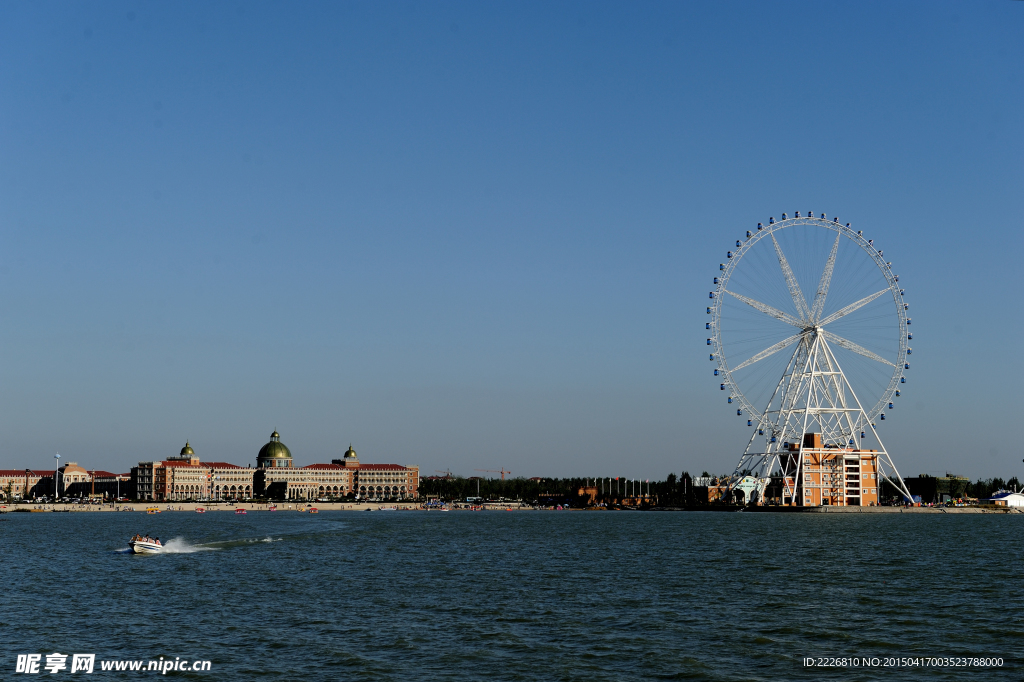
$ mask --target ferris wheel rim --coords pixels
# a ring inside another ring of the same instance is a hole
[[[780,221],[758,226],[757,232],[748,232],[749,236],[733,251],[728,252],[727,262],[720,265],[719,283],[712,293],[713,303],[708,309],[712,316],[712,336],[713,357],[721,374],[720,381],[733,392],[731,398],[741,406],[737,409],[744,411],[760,424],[767,423],[768,408],[756,408],[746,396],[735,379],[724,350],[725,346],[721,337],[721,307],[727,285],[744,255],[757,243],[780,230],[799,225],[810,225],[832,230],[849,239],[869,255],[885,279],[896,309],[899,332],[899,348],[893,363],[894,371],[886,387],[866,415],[878,415],[885,405],[890,402],[902,379],[909,349],[906,311],[903,294],[898,282],[898,276],[893,274],[890,263],[883,260],[881,252],[859,231],[854,230],[846,224],[824,218],[808,217],[784,218]],[[807,335],[811,330],[801,329],[799,336]]]

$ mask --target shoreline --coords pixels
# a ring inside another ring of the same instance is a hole
[[[102,505],[65,503],[49,504],[15,504],[3,505],[0,513],[106,513],[137,512],[145,514],[150,509],[156,509],[158,513],[196,513],[196,508],[202,508],[207,513],[233,513],[240,508],[248,512],[265,512],[269,513],[296,512],[308,513],[310,507],[319,511],[430,511],[417,502],[370,503],[364,502],[279,502],[202,503],[198,502],[158,503],[126,502]],[[516,504],[483,505],[482,511],[527,511],[535,508]],[[267,508],[276,505],[276,511],[272,512]],[[453,507],[452,511],[470,511]]]
[[[196,513],[196,508],[203,508],[206,513],[235,513],[239,508],[249,512],[282,513],[293,512],[309,513],[310,508],[322,511],[439,511],[425,508],[418,502],[401,502],[385,504],[362,502],[275,502],[276,511],[270,512],[271,503],[262,502],[230,503],[202,503],[192,502],[168,503],[128,503],[96,505],[78,504],[18,504],[0,505],[0,514],[13,513],[117,513],[126,512],[147,513],[149,509],[157,509],[157,513]],[[727,512],[790,514],[841,513],[893,514],[898,513],[921,514],[1013,514],[1024,513],[1024,508],[1004,507],[892,507],[888,506],[856,507],[823,506],[815,507],[750,507],[703,506],[699,507],[654,507],[646,509],[570,509],[565,511],[584,511]],[[449,511],[540,511],[552,509],[516,503],[493,503],[472,508],[450,507]]]
[[[789,514],[844,513],[892,514],[897,513],[924,514],[1009,514],[1024,513],[1024,508],[988,506],[984,507],[903,507],[883,506],[861,507],[822,506],[812,507],[779,507],[775,506],[749,507],[707,506],[705,507],[670,507],[652,508],[652,511],[700,511]]]

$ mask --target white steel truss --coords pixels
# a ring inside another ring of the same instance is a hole
[[[736,467],[730,482],[732,487],[748,475],[762,482],[757,491],[762,494],[773,475],[781,478],[783,504],[802,505],[801,485],[805,433],[820,433],[822,442],[840,454],[853,454],[864,449],[863,442],[870,435],[872,455],[877,457],[877,473],[909,499],[910,493],[887,452],[875,428],[849,383],[827,341],[828,334],[818,327],[811,327],[799,335],[799,343],[765,411]],[[791,442],[800,449],[795,452],[783,449]]]

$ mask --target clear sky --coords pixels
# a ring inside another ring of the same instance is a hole
[[[7,2],[0,5],[0,383],[1,468],[52,466],[54,451],[85,466],[117,470],[177,452],[188,438],[203,459],[250,463],[275,427],[301,464],[338,458],[351,441],[363,461],[419,464],[423,473],[505,468],[523,476],[600,475],[661,478],[670,472],[731,471],[750,434],[717,390],[705,346],[706,294],[727,248],[760,220],[797,210],[828,212],[865,230],[895,264],[914,310],[914,364],[906,392],[881,433],[903,474],[956,472],[973,477],[1024,475],[1020,437],[1024,165],[1024,2],[591,2],[578,3]]]

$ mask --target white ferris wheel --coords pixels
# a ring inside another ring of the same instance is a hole
[[[891,416],[905,387],[912,339],[911,318],[898,278],[880,248],[847,223],[798,212],[792,217],[761,224],[736,241],[714,279],[715,288],[709,293],[709,354],[721,395],[754,430],[729,484],[755,480],[760,494],[771,479],[800,482],[802,457],[785,456],[803,447],[805,434],[817,433],[825,447],[851,452],[868,450],[877,453],[878,474],[909,499],[910,495],[876,431],[880,422]],[[794,485],[786,485],[782,497],[799,505]]]

